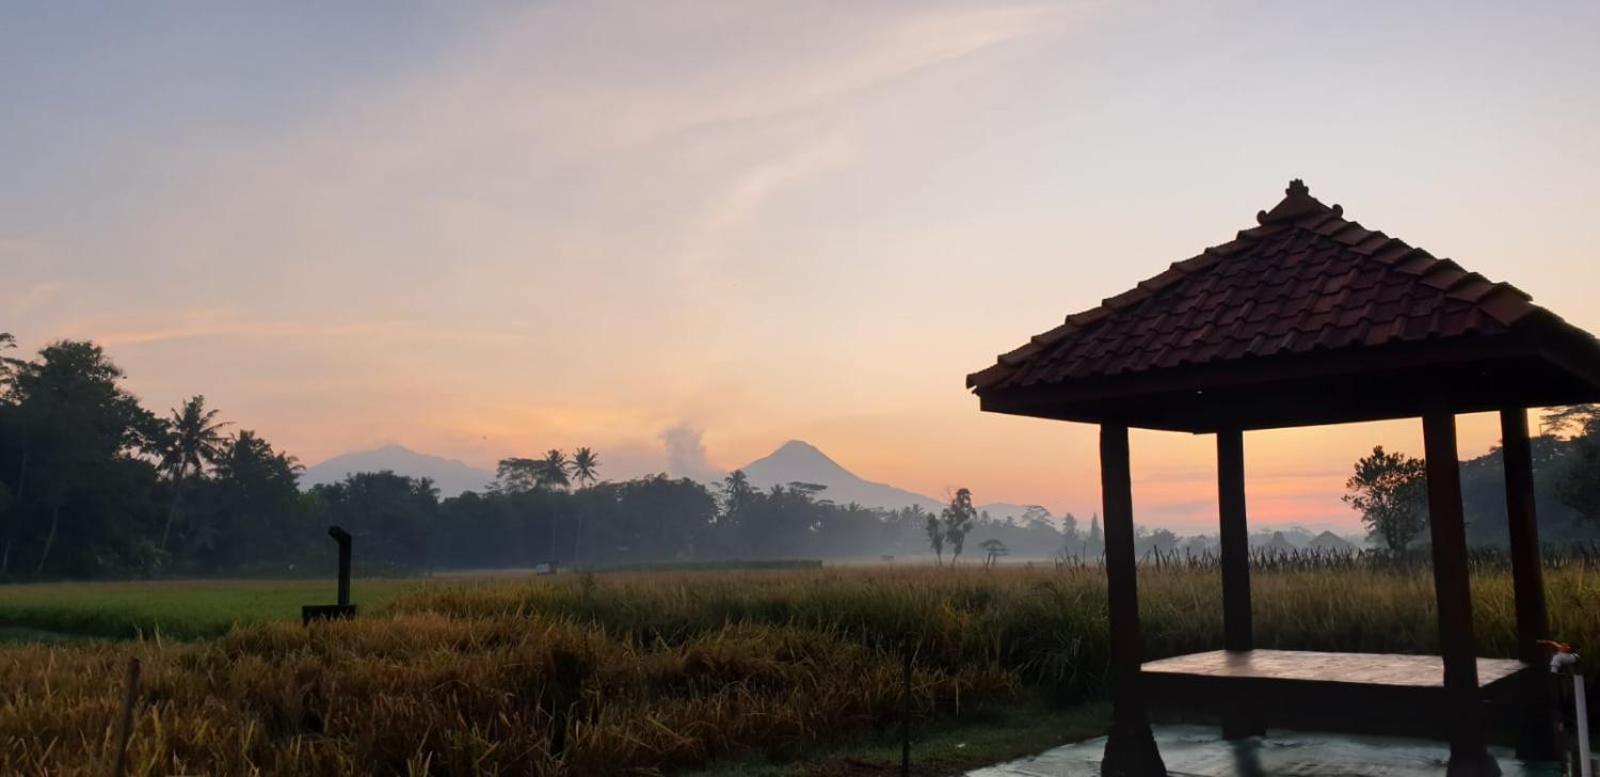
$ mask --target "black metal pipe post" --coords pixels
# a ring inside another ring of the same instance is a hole
[[[351,557],[351,535],[339,526],[331,526],[327,532],[339,544],[338,571],[338,593],[337,602],[340,607],[347,607],[350,603]]]

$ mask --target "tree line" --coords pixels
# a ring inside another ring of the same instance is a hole
[[[994,519],[974,507],[970,490],[958,489],[938,513],[911,506],[896,511],[832,502],[821,485],[798,482],[758,489],[740,471],[713,485],[661,474],[620,481],[604,480],[600,455],[589,448],[502,459],[488,487],[443,500],[428,480],[375,471],[301,490],[299,462],[253,431],[229,422],[199,394],[164,413],[151,412],[123,387],[124,373],[97,344],[85,341],[56,341],[26,360],[12,355],[13,339],[0,333],[0,580],[157,576],[290,575],[325,569],[332,552],[325,527],[339,524],[355,535],[363,574],[436,569],[630,565],[663,562],[810,558],[880,560],[931,553],[937,563],[996,562],[1004,556],[1099,556],[1104,546],[1097,515],[1084,530],[1072,514],[1059,517],[1036,505],[1017,518]],[[1542,538],[1552,544],[1596,539],[1600,525],[1600,409],[1583,406],[1552,412],[1532,445]],[[1426,499],[1421,461],[1379,448],[1356,464],[1347,495],[1379,547],[1415,549],[1426,536]],[[1461,465],[1470,543],[1503,546],[1506,536],[1503,479],[1497,450]],[[1182,538],[1167,530],[1136,527],[1139,549],[1204,548],[1205,537]]]
[[[923,553],[926,510],[886,510],[832,502],[821,485],[798,483],[756,489],[740,471],[712,485],[662,474],[614,482],[601,479],[601,456],[589,448],[502,459],[487,488],[442,500],[430,481],[386,472],[356,473],[337,483],[299,488],[300,463],[253,431],[235,425],[197,394],[163,414],[147,409],[123,387],[125,375],[100,346],[88,341],[55,341],[27,360],[8,354],[13,338],[0,334],[0,580],[159,576],[288,575],[326,569],[333,548],[324,530],[338,524],[355,536],[357,561],[363,573],[410,573],[429,569],[594,566],[682,561],[797,558],[878,558]],[[1038,507],[1020,521],[964,513],[952,560],[960,555],[967,534],[1011,551],[1043,557],[1058,553],[1075,534],[1075,518],[1057,519]],[[965,510],[971,512],[970,493],[963,490]]]
[[[1539,433],[1530,439],[1534,476],[1535,502],[1541,542],[1555,547],[1600,540],[1600,405],[1577,405],[1544,412]],[[1373,546],[1397,555],[1419,550],[1427,545],[1428,511],[1425,460],[1379,447],[1355,462],[1343,500],[1359,513]],[[1486,454],[1461,463],[1461,483],[1468,542],[1476,547],[1508,545],[1507,513],[1501,447],[1496,447]]]

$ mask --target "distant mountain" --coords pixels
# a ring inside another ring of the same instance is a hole
[[[454,496],[466,490],[481,491],[494,479],[493,473],[477,469],[458,460],[414,452],[400,445],[389,445],[372,450],[353,452],[336,456],[305,470],[300,477],[301,488],[340,481],[353,473],[389,470],[401,475],[430,478],[442,497]]]
[[[785,443],[772,453],[741,468],[754,486],[761,488],[800,482],[824,485],[826,489],[819,496],[839,504],[857,503],[863,506],[887,509],[899,509],[915,505],[937,513],[946,503],[942,500],[882,483],[869,481],[847,470],[814,446],[803,441],[792,440]],[[996,520],[1020,516],[1027,507],[1002,503],[994,503],[978,506]]]
[[[939,510],[940,502],[929,497],[881,483],[870,482],[848,471],[817,448],[803,441],[790,440],[769,455],[741,467],[753,486],[761,488],[797,482],[819,484],[827,487],[819,496],[841,504],[853,502],[869,507],[896,509],[915,505],[932,510]]]
[[[937,513],[947,501],[885,484],[866,480],[844,468],[814,446],[800,440],[790,440],[770,454],[741,468],[754,486],[764,489],[793,482],[811,483],[827,486],[819,496],[842,505],[854,502],[865,507],[899,509],[915,505]],[[338,455],[305,470],[300,477],[300,487],[337,482],[353,473],[389,470],[401,475],[431,478],[443,498],[454,496],[465,490],[482,491],[495,479],[492,472],[477,469],[461,461],[417,452],[398,445],[388,445],[380,448]],[[1021,517],[1027,506],[1006,503],[991,503],[977,506],[996,520]],[[720,483],[707,477],[709,486],[716,488]]]

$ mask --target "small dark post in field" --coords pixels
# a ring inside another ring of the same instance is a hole
[[[137,699],[141,665],[137,658],[130,658],[128,664],[123,698],[117,728],[110,773],[112,777],[122,777],[126,772],[127,750],[131,736],[133,714]]]
[[[351,535],[340,527],[332,525],[327,533],[337,542],[339,547],[338,564],[338,596],[337,603],[341,606],[348,606],[350,602],[351,546]]]
[[[357,609],[355,605],[350,604],[351,554],[352,538],[350,534],[338,526],[331,526],[327,532],[339,545],[338,559],[337,605],[307,605],[302,607],[302,622],[307,625],[315,620],[350,618],[355,616]]]
[[[913,654],[909,638],[903,645],[902,723],[901,730],[902,740],[901,777],[909,777],[911,765],[911,708],[912,686]]]

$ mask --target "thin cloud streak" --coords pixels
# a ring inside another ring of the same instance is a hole
[[[61,328],[72,336],[92,339],[105,346],[133,346],[196,339],[321,338],[356,338],[371,342],[384,340],[425,341],[448,343],[495,343],[519,340],[515,333],[442,329],[405,321],[372,321],[348,323],[317,323],[305,321],[268,321],[241,319],[224,310],[195,310],[158,316],[158,320],[147,323],[135,323],[113,317],[69,322]]]
[[[24,316],[48,303],[66,288],[66,284],[58,281],[38,282],[27,286],[22,293],[13,303],[13,314],[20,316]]]

